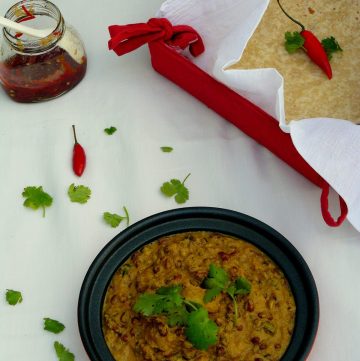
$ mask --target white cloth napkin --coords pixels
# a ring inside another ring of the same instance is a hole
[[[269,3],[269,0],[166,0],[156,16],[168,18],[173,24],[185,24],[194,27],[202,37],[206,48],[205,53],[193,60],[196,65],[246,98],[260,107],[278,120],[282,130],[290,133],[295,146],[304,159],[324,178],[347,203],[349,212],[348,219],[356,229],[360,232],[360,128],[351,122],[337,119],[315,118],[292,121],[288,126],[285,121],[283,77],[277,70],[271,68],[247,70],[224,70],[239,61],[248,42],[260,21]]]

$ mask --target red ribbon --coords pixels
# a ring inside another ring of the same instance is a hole
[[[339,196],[340,208],[341,213],[337,220],[334,219],[331,215],[328,208],[329,208],[328,199],[330,187],[327,183],[325,183],[322,188],[322,192],[320,200],[321,202],[321,209],[323,217],[323,218],[328,226],[335,227],[341,225],[346,218],[348,211],[348,209],[344,199]]]
[[[134,50],[147,43],[162,39],[169,45],[183,49],[189,46],[190,53],[195,57],[201,54],[205,50],[203,42],[199,34],[190,26],[182,25],[173,26],[166,18],[152,18],[146,23],[141,23],[125,25],[115,25],[109,26],[109,31],[111,38],[108,43],[109,49],[115,51],[118,56],[123,55]]]

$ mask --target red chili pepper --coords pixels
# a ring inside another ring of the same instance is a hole
[[[17,22],[20,22],[18,23],[30,20],[35,19],[35,17],[23,4],[21,7],[26,15],[26,16],[21,19]],[[18,38],[22,36],[24,34],[20,33],[16,33],[15,37]]]
[[[302,30],[301,30],[300,34],[305,40],[303,47],[305,50],[309,58],[323,70],[329,79],[333,78],[332,77],[332,70],[326,53],[321,43],[318,39],[312,32],[305,29],[304,25],[295,19],[290,16],[284,9],[281,4],[279,0],[277,0],[278,4],[285,15],[291,20],[300,26]]]
[[[83,173],[86,165],[86,157],[84,149],[78,142],[77,139],[74,125],[72,125],[75,143],[73,149],[73,155],[72,162],[73,170],[76,175],[80,177]]]

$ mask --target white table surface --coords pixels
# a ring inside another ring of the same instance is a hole
[[[360,236],[347,221],[341,228],[331,229],[324,224],[319,209],[320,190],[240,131],[167,80],[153,71],[146,47],[120,58],[107,50],[107,25],[143,22],[154,15],[162,0],[103,1],[97,5],[84,0],[56,0],[66,20],[78,29],[86,45],[89,64],[86,78],[71,92],[55,100],[39,104],[17,104],[0,91],[0,354],[0,361],[46,361],[57,360],[52,346],[55,340],[60,341],[74,353],[78,361],[88,360],[77,329],[77,299],[83,278],[91,262],[104,245],[125,227],[111,228],[102,221],[102,212],[121,213],[122,206],[127,206],[133,223],[157,212],[179,207],[173,200],[162,196],[159,189],[162,183],[172,178],[182,179],[191,172],[187,184],[191,196],[185,206],[212,206],[233,209],[257,218],[278,230],[301,252],[316,279],[320,300],[320,323],[317,338],[308,361],[360,361],[360,314],[358,304],[360,297],[358,277],[360,273]],[[30,185],[40,185],[55,198],[45,217],[22,206],[22,189]],[[77,178],[71,171],[72,139],[71,124],[76,124],[79,140],[87,152],[88,164],[83,177]],[[88,185],[92,190],[92,197],[86,205],[71,203],[66,193],[71,183]],[[50,334],[41,329],[43,316],[58,319],[67,326],[61,335]],[[20,305],[10,306],[5,302],[6,289],[22,290],[24,300]],[[12,2],[5,0],[0,3],[0,13],[4,14]],[[112,125],[119,130],[109,137],[102,130]],[[173,153],[162,153],[159,148],[167,144],[174,148]]]

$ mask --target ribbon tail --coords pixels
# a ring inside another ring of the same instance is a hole
[[[331,226],[332,227],[337,227],[341,225],[344,221],[345,220],[348,213],[348,209],[346,204],[343,198],[339,196],[340,209],[341,213],[337,220],[335,220],[332,216],[329,211],[329,206],[328,199],[330,187],[329,184],[325,183],[322,188],[322,192],[320,202],[321,200],[321,210],[323,218],[327,225]]]

